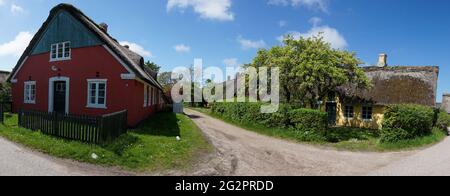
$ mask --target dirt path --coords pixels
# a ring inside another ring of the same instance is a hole
[[[284,175],[289,176],[293,175],[298,176],[325,175],[367,175],[371,172],[383,168],[392,163],[403,159],[417,152],[376,153],[356,152],[344,152],[328,149],[321,149],[313,146],[300,144],[273,138],[257,134],[228,124],[193,110],[186,109],[186,112],[203,131],[217,149],[216,155],[209,161],[198,166],[199,170],[193,175],[254,175],[261,176]]]
[[[112,168],[105,168],[103,167],[80,163],[73,161],[58,159],[36,152],[27,149],[23,147],[0,137],[0,176],[94,176],[127,175],[131,175]]]

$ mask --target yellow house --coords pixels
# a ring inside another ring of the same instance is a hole
[[[344,126],[374,129],[381,129],[386,108],[390,105],[395,104],[418,104],[432,107],[436,107],[437,84],[439,73],[439,67],[435,66],[387,66],[387,54],[381,54],[379,58],[378,66],[364,67],[363,68],[367,76],[371,81],[373,86],[369,89],[363,90],[351,85],[347,85],[339,87],[335,95],[331,96],[326,103],[324,108],[329,115],[329,122],[338,126]]]

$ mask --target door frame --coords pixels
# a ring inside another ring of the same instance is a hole
[[[67,114],[69,114],[69,110],[70,90],[70,78],[68,77],[53,77],[49,79],[49,87],[48,106],[48,110],[49,112],[53,112],[54,108],[54,83],[57,82],[65,82],[66,84],[66,93],[65,112]]]
[[[327,102],[326,107],[326,112],[328,116],[328,124],[333,125],[336,125],[337,123],[338,112],[337,109],[338,109],[337,107],[337,103],[335,102]],[[334,119],[333,117],[334,122],[331,124],[331,120],[330,113],[331,111],[329,107],[332,106],[335,110],[333,111],[334,115]]]

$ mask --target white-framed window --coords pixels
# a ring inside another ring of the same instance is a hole
[[[151,99],[150,103],[151,101],[151,106],[155,105],[154,104],[154,89],[155,88],[151,87]]]
[[[148,102],[149,98],[149,87],[146,85],[144,85],[144,103],[143,107],[148,107],[149,105],[149,100]]]
[[[364,106],[362,108],[362,119],[368,121],[372,120],[373,114],[373,107],[368,105]]]
[[[91,79],[93,80],[88,80],[88,102],[87,107],[92,108],[106,109],[106,100],[107,80],[105,79]]]
[[[51,61],[71,60],[71,42],[69,41],[65,42],[57,43],[51,45],[50,60]]]
[[[34,81],[29,81],[24,83],[24,103],[29,104],[35,104],[36,102],[36,82]]]
[[[347,119],[353,119],[354,117],[354,106],[350,105],[346,105],[344,109],[344,117]]]

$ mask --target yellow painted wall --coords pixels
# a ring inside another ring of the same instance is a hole
[[[384,117],[385,110],[385,106],[373,105],[373,109],[372,120],[363,120],[362,117],[362,104],[348,104],[354,106],[354,118],[352,119],[346,119],[344,113],[346,104],[342,103],[339,99],[340,98],[336,98],[337,106],[337,117],[336,125],[339,126],[351,127],[371,129],[381,129]],[[323,104],[325,105],[321,107],[322,111],[326,111],[326,104]]]

